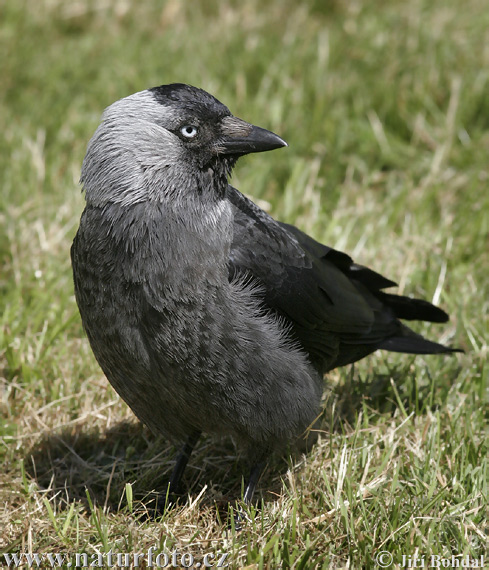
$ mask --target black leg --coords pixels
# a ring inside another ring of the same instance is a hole
[[[254,465],[251,470],[250,475],[243,494],[243,502],[248,506],[251,502],[258,482],[266,464],[266,462],[261,462]],[[247,517],[238,503],[234,515],[234,527],[237,532],[241,531],[243,527],[243,522]]]
[[[246,504],[250,504],[252,500],[257,484],[266,464],[264,461],[260,463],[256,464],[252,467],[250,475],[243,496],[243,500]]]
[[[170,492],[174,494],[178,491],[181,478],[188,463],[191,454],[202,433],[203,432],[197,431],[191,434],[188,438],[187,441],[181,449],[178,455],[170,478],[169,485]]]
[[[157,505],[157,510],[160,514],[164,513],[169,503],[175,502],[175,496],[179,490],[181,478],[187,465],[191,454],[202,432],[198,431],[194,431],[188,438],[187,441],[178,453],[174,467],[172,471],[165,495],[159,497]]]

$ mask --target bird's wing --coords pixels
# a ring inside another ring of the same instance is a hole
[[[265,289],[265,302],[267,306],[286,318],[291,324],[299,340],[307,351],[327,368],[354,361],[379,348],[386,339],[405,335],[404,327],[397,318],[408,318],[443,322],[447,318],[445,313],[427,302],[386,294],[381,289],[394,286],[394,282],[365,267],[355,264],[349,256],[317,242],[293,226],[277,222],[233,187],[229,186],[228,198],[234,207],[234,235],[230,255],[230,278],[243,274],[251,275]]]

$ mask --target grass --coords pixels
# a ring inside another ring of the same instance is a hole
[[[210,0],[206,3],[41,0],[35,4],[19,0],[5,0],[0,7],[0,130],[0,321],[0,567],[6,553],[140,553],[148,551],[190,553],[200,562],[204,553],[230,553],[227,561],[232,568],[373,568],[381,551],[392,555],[393,567],[405,567],[402,556],[418,557],[487,554],[488,482],[489,174],[487,159],[489,144],[489,13],[485,0],[444,0],[316,2]],[[202,86],[227,104],[235,114],[279,133],[291,146],[285,150],[241,160],[233,184],[270,209],[271,213],[398,281],[400,291],[434,300],[452,315],[449,325],[418,328],[431,338],[466,349],[466,354],[443,358],[378,353],[352,367],[333,371],[326,380],[325,411],[321,440],[306,458],[273,459],[260,484],[258,503],[248,510],[251,520],[239,534],[228,530],[228,500],[241,493],[241,464],[230,441],[202,440],[185,476],[189,497],[158,520],[143,514],[172,469],[173,448],[140,425],[106,382],[89,349],[73,297],[69,249],[84,204],[77,181],[85,149],[105,106],[135,91],[176,80]]]

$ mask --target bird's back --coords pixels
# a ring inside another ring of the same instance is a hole
[[[426,301],[385,293],[384,289],[394,286],[394,282],[365,267],[355,264],[349,256],[317,242],[292,225],[277,222],[234,188],[229,185],[228,196],[234,208],[234,237],[230,255],[230,275],[252,274],[264,288],[266,302],[269,309],[284,317],[291,325],[294,334],[317,368],[322,372],[357,361],[378,349],[422,354],[452,352],[450,348],[427,340],[411,331],[399,319],[445,322],[448,318],[445,312]]]

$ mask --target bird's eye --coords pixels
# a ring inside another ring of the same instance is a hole
[[[190,139],[195,137],[196,136],[198,131],[197,129],[198,128],[193,125],[184,125],[180,130],[181,134],[185,137]]]

